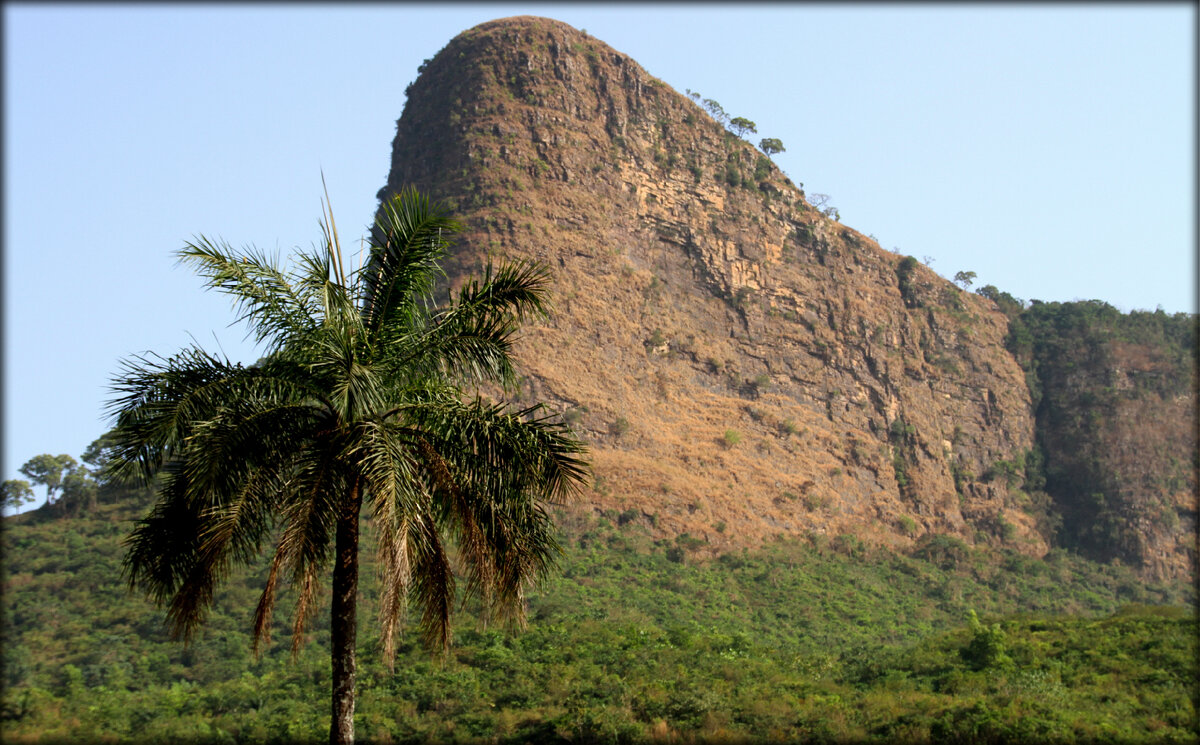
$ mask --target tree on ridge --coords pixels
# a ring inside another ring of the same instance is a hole
[[[64,477],[76,468],[78,464],[72,456],[65,454],[54,456],[47,454],[40,454],[30,459],[21,467],[20,472],[35,483],[46,487],[47,504],[54,504],[56,500],[56,494],[63,489]]]
[[[36,499],[31,485],[28,481],[17,479],[10,479],[0,483],[0,508],[17,510]]]
[[[354,737],[359,519],[364,506],[377,532],[381,588],[379,623],[384,659],[392,665],[395,633],[408,600],[421,608],[420,626],[427,643],[447,648],[458,573],[489,612],[523,623],[523,587],[547,572],[558,549],[545,505],[568,498],[586,479],[585,449],[562,423],[535,406],[517,412],[464,392],[464,385],[515,380],[510,345],[524,320],[544,314],[549,272],[530,262],[491,267],[438,305],[433,299],[441,259],[458,224],[417,192],[408,189],[386,203],[372,233],[369,259],[358,271],[346,272],[331,211],[325,209],[322,246],[297,254],[293,271],[285,271],[255,249],[239,251],[201,237],[178,254],[214,288],[228,294],[265,356],[253,365],[236,364],[193,345],[168,358],[149,354],[126,360],[114,380],[109,412],[116,419],[106,466],[108,476],[157,483],[156,504],[127,539],[126,579],[165,607],[172,632],[187,639],[203,622],[217,586],[234,564],[250,562],[274,538],[268,581],[254,616],[255,651],[269,638],[276,587],[287,576],[298,596],[292,624],[292,650],[296,651],[316,610],[320,579],[332,561],[331,654],[332,680],[330,743],[351,743]],[[449,548],[457,549],[460,567],[452,566]]]

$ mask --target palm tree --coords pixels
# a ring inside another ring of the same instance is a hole
[[[327,196],[321,247],[297,255],[294,269],[286,272],[254,248],[240,251],[201,237],[178,254],[205,278],[207,286],[227,293],[265,355],[253,366],[234,363],[193,346],[166,358],[150,354],[127,360],[114,380],[109,412],[115,418],[109,474],[157,484],[156,504],[129,536],[124,569],[128,583],[164,605],[172,632],[186,640],[204,620],[216,587],[234,565],[253,562],[265,544],[273,544],[273,557],[254,621],[254,652],[268,639],[277,583],[288,576],[297,596],[291,639],[294,654],[316,609],[320,580],[332,561],[332,744],[353,742],[359,525],[363,505],[378,535],[381,598],[379,629],[386,663],[394,662],[394,636],[408,600],[421,607],[420,627],[429,645],[448,647],[457,574],[466,580],[465,594],[481,597],[486,610],[523,624],[523,589],[547,571],[558,549],[546,505],[571,496],[585,480],[584,448],[563,424],[536,407],[515,411],[464,392],[463,385],[513,382],[512,343],[522,321],[544,314],[548,272],[534,264],[505,264],[435,303],[440,260],[457,226],[440,207],[408,189],[386,204],[373,230],[369,258],[358,271],[346,272]]]

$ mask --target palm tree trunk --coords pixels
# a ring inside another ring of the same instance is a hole
[[[354,741],[354,722],[356,679],[356,610],[358,571],[358,528],[361,499],[359,484],[355,482],[336,524],[335,563],[333,571],[331,621],[332,718],[330,732],[330,745],[351,745]]]

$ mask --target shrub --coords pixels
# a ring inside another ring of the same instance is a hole
[[[727,184],[732,187],[738,187],[741,183],[741,176],[735,163],[731,162],[727,162],[724,174],[724,179]]]
[[[973,480],[974,476],[969,467],[963,465],[956,460],[951,462],[950,467],[956,491],[960,496],[964,494],[964,487],[966,483]]]
[[[912,274],[918,264],[918,260],[912,256],[906,256],[899,263],[896,270],[898,281],[898,286],[902,297],[908,307],[912,308],[921,306],[915,294],[915,289],[912,283]]]
[[[718,102],[713,99],[703,99],[703,105],[714,119],[723,124],[728,121],[729,116]]]
[[[983,481],[988,482],[998,479],[1002,479],[1007,487],[1011,489],[1021,484],[1025,470],[1025,461],[1024,454],[1020,454],[1012,460],[997,460],[985,472],[982,477]]]
[[[755,164],[754,179],[757,183],[766,180],[770,173],[770,163],[769,159],[763,156],[759,156],[756,160]]]
[[[971,642],[959,652],[961,656],[975,671],[995,667],[1011,667],[1014,661],[1005,653],[1005,634],[997,622],[988,627],[984,626],[979,620],[973,608],[969,613],[968,621],[973,635]]]
[[[969,554],[968,546],[961,540],[952,536],[941,534],[928,533],[919,539],[913,555],[936,565],[945,570],[953,569],[968,558]]]
[[[732,448],[733,447],[740,443],[742,435],[737,430],[731,429],[727,429],[724,434],[724,441],[728,447]]]
[[[907,424],[901,417],[897,417],[891,424],[889,428],[889,436],[894,441],[898,441],[903,440],[915,433],[915,428],[911,425]]]
[[[588,410],[586,406],[579,407],[573,407],[567,410],[563,414],[563,418],[565,422],[573,427],[577,426],[582,421],[583,413]]]
[[[893,448],[892,457],[892,463],[895,479],[899,487],[903,490],[908,486],[909,482],[907,475],[907,462],[902,452],[897,448]]]
[[[629,508],[618,514],[616,520],[618,526],[623,526],[637,519],[640,515],[640,511],[634,508]]]
[[[831,545],[834,550],[839,553],[850,556],[861,556],[865,549],[863,542],[855,536],[850,534],[838,534],[833,540]]]
[[[976,291],[977,294],[990,300],[996,304],[998,309],[1011,320],[1019,316],[1024,309],[1025,305],[1024,301],[998,289],[993,285],[985,285]]]
[[[829,506],[830,502],[829,498],[809,494],[804,496],[804,503],[806,508],[810,511],[815,511],[819,509],[823,509]]]

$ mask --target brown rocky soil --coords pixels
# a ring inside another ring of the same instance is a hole
[[[1003,345],[1009,322],[989,300],[961,290],[918,263],[903,283],[902,257],[809,206],[801,190],[751,145],[729,133],[691,100],[646,73],[635,61],[564,23],[520,16],[484,24],[460,34],[435,56],[412,85],[395,137],[390,174],[381,199],[408,184],[448,203],[466,227],[447,269],[453,280],[493,259],[537,259],[553,267],[555,309],[549,320],[527,331],[517,353],[526,376],[517,397],[545,402],[574,422],[591,446],[596,481],[581,509],[632,511],[666,537],[687,533],[707,542],[710,552],[755,544],[776,535],[852,533],[872,542],[903,546],[930,531],[1041,555],[1049,548],[1023,495],[983,476],[997,460],[1013,460],[1032,447],[1034,420],[1024,373]]]

